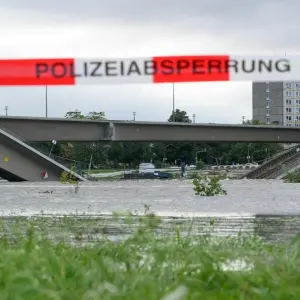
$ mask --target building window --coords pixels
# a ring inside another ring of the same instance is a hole
[[[296,96],[299,97],[300,96],[300,92],[296,92]]]
[[[286,99],[286,103],[287,105],[291,105],[292,104],[292,100],[290,99]]]
[[[286,120],[291,121],[292,119],[292,117],[290,116],[286,116]]]
[[[298,83],[296,83],[296,88],[300,88],[300,84]]]
[[[290,108],[286,108],[286,112],[291,113],[292,111],[292,109]]]
[[[269,100],[269,91],[266,91],[266,99]]]
[[[290,91],[286,91],[286,96],[292,96],[292,92]]]
[[[270,114],[270,109],[267,108],[266,111],[266,116],[269,116]]]
[[[286,87],[289,88],[291,88],[292,84],[290,83],[286,83]]]
[[[296,108],[296,112],[299,113],[300,113],[300,108]]]
[[[266,108],[270,108],[270,101],[268,99],[266,102]]]
[[[296,100],[296,104],[299,104],[299,100]]]
[[[270,124],[270,117],[266,117],[266,124]]]

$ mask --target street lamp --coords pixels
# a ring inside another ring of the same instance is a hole
[[[166,155],[166,149],[170,146],[174,146],[172,144],[168,144],[167,146],[166,144],[164,151],[164,155],[163,162],[165,162],[167,160]]]
[[[52,145],[49,153],[49,157],[50,157],[53,149],[57,142],[55,141],[57,140],[52,140]]]
[[[222,165],[222,163],[221,163],[223,159],[222,155],[220,158],[219,156],[219,164]]]
[[[198,162],[198,153],[208,152],[207,151],[206,147],[205,149],[197,151],[195,155],[195,161],[197,165]]]
[[[150,153],[151,159],[151,164],[153,161],[153,156],[155,156],[155,153],[151,152],[153,151],[154,144],[152,143],[150,143],[149,146],[150,151],[151,155]]]
[[[133,112],[133,121],[135,121],[136,112]]]
[[[195,116],[197,115],[193,114],[193,123],[195,123]]]
[[[48,117],[48,88],[46,84],[45,95],[45,113],[47,119]]]
[[[211,156],[209,157],[212,158],[216,160],[217,166],[219,165],[218,160],[218,158]]]
[[[5,106],[6,116],[8,115],[8,106]]]
[[[172,117],[174,123],[175,121],[175,89],[174,82],[172,86],[173,90],[172,88],[173,92],[173,98],[172,96],[173,100],[173,109],[172,113],[173,119]]]
[[[253,164],[254,160],[254,154],[262,151],[260,150],[256,150],[254,151],[253,151],[251,156],[252,158],[251,162],[252,161]],[[266,149],[265,148],[265,150],[266,150]]]
[[[250,161],[250,157],[251,159],[250,152],[250,148],[252,145],[252,143],[248,144],[248,152],[247,156],[248,164]]]

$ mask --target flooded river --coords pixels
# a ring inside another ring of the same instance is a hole
[[[78,217],[85,215],[95,215],[107,218],[114,212],[124,212],[129,210],[134,213],[142,214],[150,211],[163,217],[165,223],[162,227],[168,230],[175,225],[182,224],[193,219],[193,232],[200,234],[212,226],[215,233],[224,235],[241,231],[255,233],[271,239],[285,237],[300,232],[300,184],[288,184],[275,180],[225,180],[221,183],[227,192],[227,196],[202,197],[194,195],[191,181],[173,180],[169,181],[155,180],[134,181],[99,182],[81,183],[77,190],[74,186],[66,185],[55,182],[33,183],[0,183],[0,211],[3,217],[39,215],[58,215],[72,214]],[[117,232],[116,226],[110,222],[112,228]],[[119,232],[123,227],[118,224]]]

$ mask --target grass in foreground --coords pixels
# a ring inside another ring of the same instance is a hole
[[[45,229],[32,222],[28,222],[25,235],[18,234],[24,229],[24,222],[21,229],[14,225],[14,233],[9,235],[3,226],[0,244],[0,299],[31,299],[68,299],[72,300],[81,299],[128,299],[132,300],[149,299],[157,300],[202,299],[300,299],[300,274],[299,270],[300,260],[300,240],[296,239],[285,244],[266,244],[257,238],[240,236],[233,238],[201,238],[181,237],[179,229],[176,236],[162,239],[155,236],[152,229],[156,223],[152,221],[141,224],[134,237],[117,243],[107,239],[82,247],[72,246],[66,243],[51,241],[43,237]]]

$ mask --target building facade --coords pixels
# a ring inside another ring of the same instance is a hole
[[[266,82],[252,83],[252,97],[253,115],[253,119],[268,124],[278,124],[282,126],[291,126],[300,127],[300,82],[290,82],[286,81],[284,82]]]

